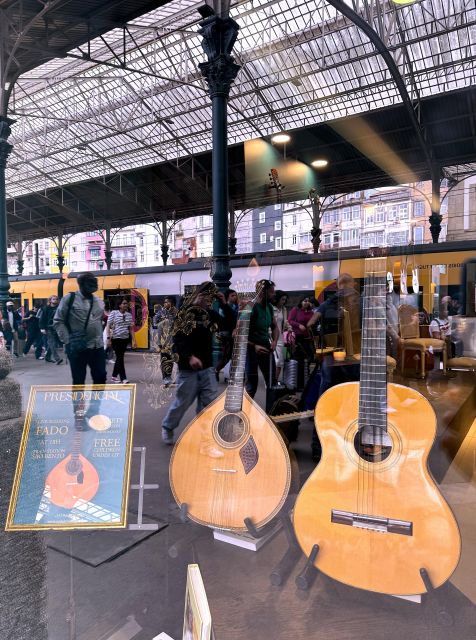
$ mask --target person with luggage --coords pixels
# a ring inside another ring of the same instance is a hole
[[[305,382],[305,365],[309,366],[309,363],[314,360],[314,342],[312,334],[307,325],[313,316],[311,300],[309,296],[304,296],[300,301],[297,306],[290,311],[288,318],[288,323],[291,327],[296,337],[296,343],[293,355],[298,362],[298,379],[297,381],[298,389],[303,389]]]

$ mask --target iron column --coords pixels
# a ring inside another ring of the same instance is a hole
[[[432,172],[432,191],[431,210],[432,212],[429,218],[430,228],[433,243],[438,243],[441,230],[442,215],[440,214],[441,202],[441,194],[440,171],[439,167],[434,166]]]
[[[11,125],[15,122],[6,116],[0,115],[0,306],[3,314],[6,314],[6,303],[9,297],[9,288],[7,250],[8,243],[7,230],[6,191],[5,172],[8,157],[14,146],[7,142],[11,132]]]
[[[201,72],[207,83],[212,103],[212,191],[213,213],[213,255],[210,276],[219,289],[223,290],[230,287],[231,272],[229,264],[228,231],[228,173],[227,128],[227,104],[231,86],[240,68],[235,62],[231,54],[239,29],[238,25],[232,18],[222,18],[211,14],[200,23],[199,33],[203,36],[202,47],[208,58],[208,62],[198,64]]]

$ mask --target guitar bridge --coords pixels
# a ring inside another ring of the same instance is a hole
[[[371,530],[383,533],[390,533],[409,536],[413,536],[413,523],[409,521],[405,521],[377,516],[368,515],[333,509],[331,513],[331,522],[333,523],[351,526],[358,528]]]

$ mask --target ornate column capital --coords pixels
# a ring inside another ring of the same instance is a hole
[[[208,58],[208,62],[199,63],[199,67],[208,84],[210,97],[223,96],[228,98],[231,86],[241,66],[235,63],[231,52],[236,41],[239,29],[239,25],[231,18],[222,19],[217,16],[212,16],[200,22],[199,34],[203,36],[202,47]]]
[[[212,262],[210,272],[211,278],[219,290],[224,291],[229,288],[232,274],[229,264],[229,256],[221,256],[217,255],[212,257]]]
[[[437,212],[433,211],[429,219],[431,236],[434,243],[438,243],[441,230],[442,215]]]
[[[5,116],[0,116],[0,168],[5,169],[8,157],[14,146],[7,141],[11,133],[11,126],[15,121]]]

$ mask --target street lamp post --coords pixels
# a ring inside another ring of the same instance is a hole
[[[317,191],[312,188],[309,192],[309,198],[311,203],[312,213],[312,223],[311,234],[313,249],[314,253],[318,253],[320,248],[321,238],[322,232],[320,227],[321,225],[321,214],[322,216],[321,202]]]
[[[205,19],[201,21],[199,33],[203,36],[202,47],[209,61],[198,64],[201,72],[207,83],[212,103],[212,191],[213,213],[213,255],[211,277],[220,290],[230,287],[231,272],[229,264],[228,229],[228,178],[227,123],[227,104],[231,86],[240,68],[235,62],[231,54],[239,29],[238,23],[228,17],[220,17],[207,4],[198,10]],[[221,15],[228,15],[229,1],[222,8]]]

